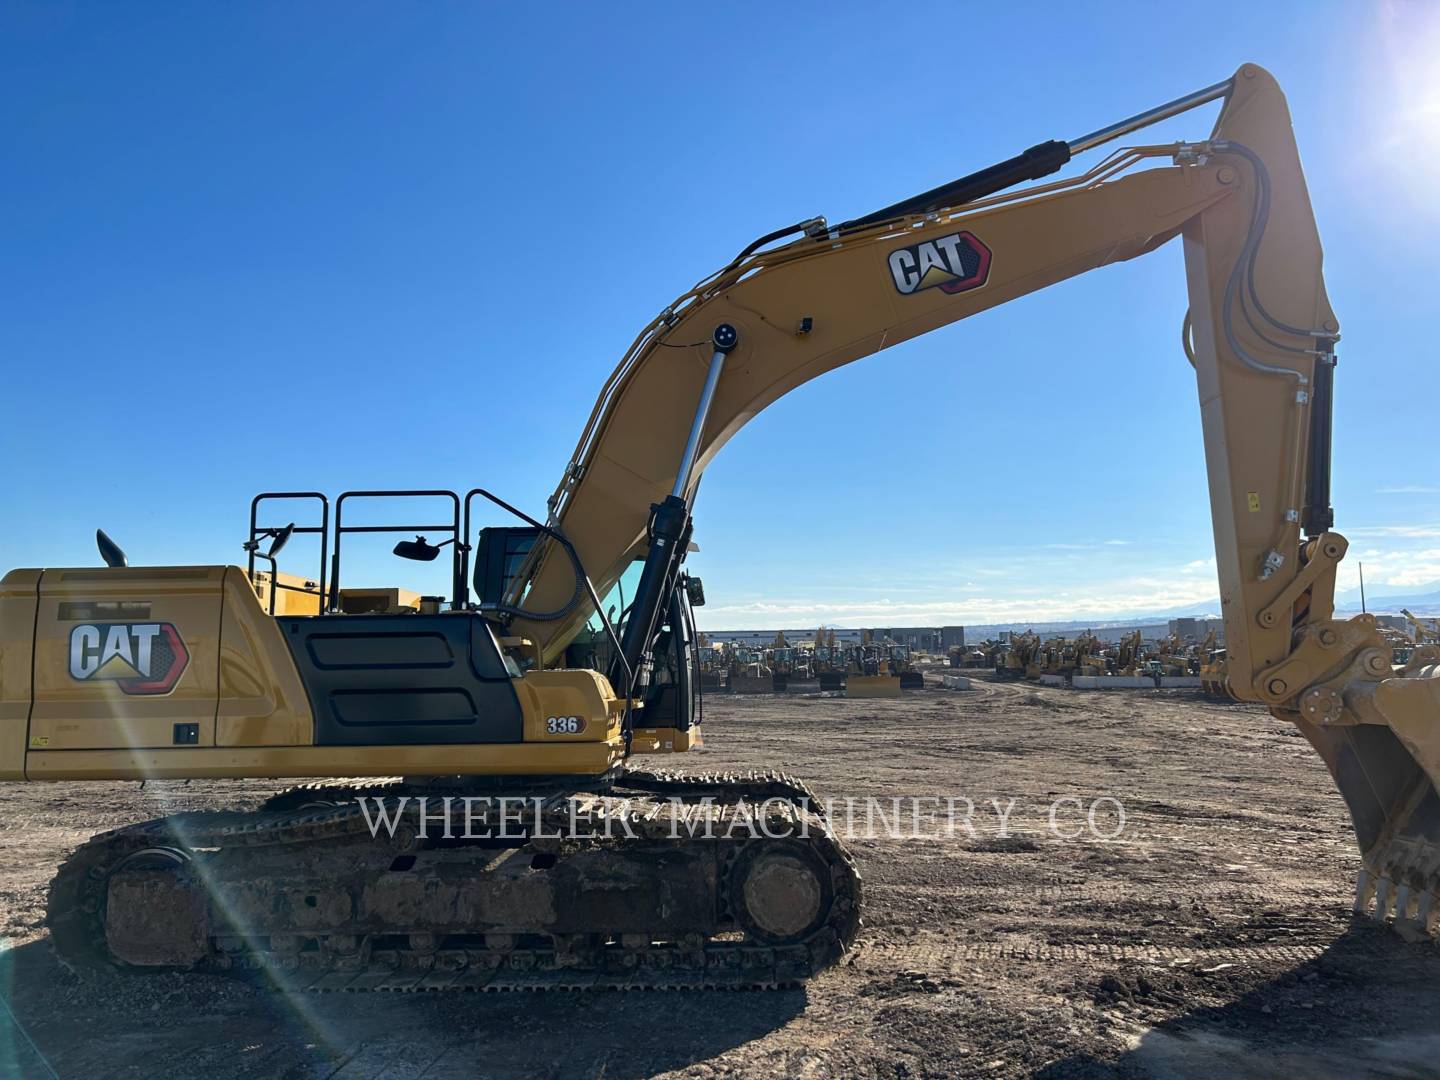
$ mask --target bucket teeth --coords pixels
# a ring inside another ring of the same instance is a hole
[[[1403,921],[1408,919],[1411,896],[1411,887],[1407,884],[1400,884],[1395,891],[1394,906],[1394,914],[1397,921]]]
[[[1397,921],[1397,928],[1406,936],[1416,939],[1430,937],[1435,921],[1435,892],[1433,888],[1419,893],[1417,898],[1415,916]]]
[[[1388,857],[1377,866],[1373,862],[1357,874],[1353,908],[1354,912],[1382,923],[1393,922],[1394,929],[1409,941],[1432,940],[1440,926],[1440,913],[1437,909],[1437,900],[1440,896],[1440,847],[1423,840],[1407,838],[1393,842],[1385,853]]]
[[[1391,880],[1387,877],[1381,877],[1377,883],[1374,898],[1374,908],[1371,916],[1378,921],[1385,921],[1388,917],[1391,898]]]
[[[1358,872],[1353,903],[1353,911],[1357,914],[1363,915],[1367,913],[1374,889],[1371,875],[1368,869],[1363,868]]]

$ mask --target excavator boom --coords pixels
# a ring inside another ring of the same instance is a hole
[[[549,507],[603,590],[645,549],[663,496],[692,497],[703,467],[750,418],[786,393],[829,370],[1098,267],[1145,254],[1181,235],[1191,304],[1183,333],[1200,400],[1226,646],[1228,691],[1298,724],[1326,761],[1352,812],[1366,865],[1357,888],[1357,908],[1430,925],[1439,864],[1440,688],[1435,650],[1422,650],[1398,673],[1371,617],[1333,620],[1335,572],[1348,544],[1334,528],[1330,496],[1332,399],[1339,325],[1325,292],[1322,251],[1284,95],[1270,73],[1247,63],[1231,79],[1069,143],[1048,142],[969,178],[831,229],[819,218],[795,226],[800,238],[767,248],[772,233],[668,306],[646,327],[606,384]],[[1122,149],[1075,178],[1007,191],[1008,184],[1045,175],[1076,153],[1219,97],[1225,102],[1208,140]],[[542,548],[525,578],[531,600],[545,606],[565,592],[568,568]],[[555,657],[584,616],[522,627]],[[718,385],[714,332],[728,334]],[[695,419],[682,403],[706,403]]]

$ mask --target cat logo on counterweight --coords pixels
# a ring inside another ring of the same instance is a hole
[[[173,689],[188,663],[189,654],[175,627],[169,623],[101,623],[76,625],[71,631],[69,646],[69,675],[77,681],[113,681],[122,692],[132,695],[154,695],[167,693]]]

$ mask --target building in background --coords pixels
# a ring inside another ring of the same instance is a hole
[[[1217,636],[1217,640],[1223,643],[1224,637],[1224,627],[1223,620],[1218,618],[1201,618],[1185,617],[1168,621],[1168,630],[1170,635],[1179,637],[1182,641],[1193,642],[1200,642],[1213,630]]]
[[[947,654],[950,648],[963,648],[965,644],[964,626],[943,626],[939,627],[912,627],[873,629],[872,633],[877,642],[888,639],[898,644],[908,646],[913,650],[938,654]]]

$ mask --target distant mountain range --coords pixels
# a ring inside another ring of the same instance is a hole
[[[979,641],[1005,630],[1033,629],[1038,633],[1061,633],[1071,631],[1163,626],[1175,618],[1220,618],[1221,605],[1217,598],[1172,608],[1106,616],[1102,618],[1043,622],[1012,622],[966,625],[967,640]],[[1405,607],[1421,617],[1440,617],[1440,582],[1430,582],[1407,591],[1382,587],[1366,590],[1365,609],[1372,613],[1397,614]],[[1360,590],[1356,589],[1336,591],[1336,614],[1355,614],[1361,611]]]
[[[1367,589],[1365,596],[1365,609],[1372,612],[1389,613],[1398,613],[1401,608],[1408,608],[1416,614],[1429,616],[1440,613],[1440,588],[1436,588],[1438,583],[1432,583],[1416,587],[1427,591],[1395,591]],[[1360,589],[1336,591],[1336,611],[1357,612],[1361,610]]]

